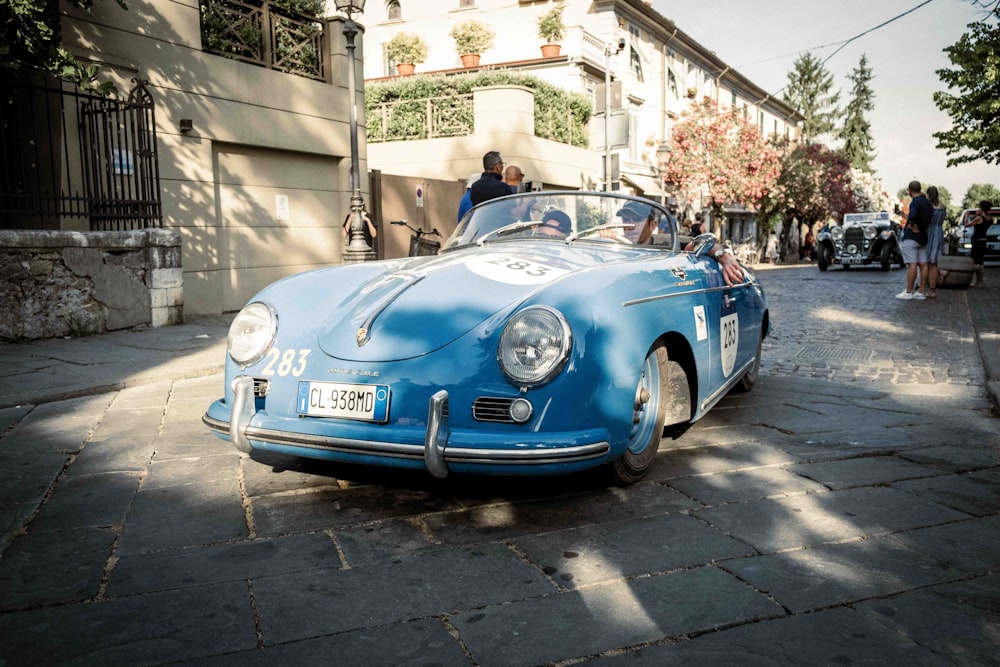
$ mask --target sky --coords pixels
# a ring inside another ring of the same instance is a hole
[[[947,154],[937,148],[933,133],[951,128],[950,116],[939,110],[932,99],[934,91],[947,90],[935,71],[953,67],[942,49],[959,41],[968,24],[982,19],[983,11],[967,0],[933,0],[922,6],[925,0],[654,0],[653,8],[733,68],[771,94],[782,93],[797,57],[808,51],[821,60],[833,77],[834,88],[840,90],[841,109],[850,101],[851,82],[847,78],[858,65],[862,54],[866,54],[873,76],[874,110],[868,114],[876,151],[873,167],[892,197],[913,179],[950,190],[954,206],[960,203],[970,185],[985,182],[1000,188],[1000,166],[980,161],[947,168]],[[834,54],[842,43],[906,12],[910,13],[853,41]]]

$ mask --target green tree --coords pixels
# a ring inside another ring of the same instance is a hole
[[[874,110],[874,94],[870,85],[874,76],[867,60],[866,55],[862,54],[858,65],[848,78],[852,84],[851,99],[846,108],[844,123],[837,136],[844,141],[843,152],[853,167],[868,172],[872,172],[871,163],[875,156],[871,125],[865,114]]]
[[[944,49],[955,68],[937,70],[938,77],[951,90],[957,90],[957,95],[942,91],[934,92],[934,103],[951,118],[952,128],[933,134],[938,141],[937,147],[945,150],[949,158],[946,165],[953,166],[982,159],[991,164],[1000,164],[1000,26],[996,22],[1000,15],[1000,6],[995,4],[988,19],[967,25],[968,31],[954,44]]]
[[[0,7],[0,20],[3,26],[0,32],[0,69],[15,71],[27,68],[42,70],[60,79],[77,84],[84,88],[94,88],[106,94],[114,90],[114,86],[109,81],[97,85],[98,65],[82,63],[60,45],[59,15],[58,3],[47,0],[5,0]],[[83,9],[89,9],[95,0],[71,0],[72,4]],[[120,7],[127,9],[126,0],[115,0]]]
[[[986,200],[991,202],[995,205],[1000,205],[1000,190],[995,186],[991,184],[987,184],[975,183],[970,186],[965,195],[962,201],[962,208],[965,209],[977,208],[980,201]]]
[[[807,52],[795,61],[792,71],[788,73],[788,83],[784,95],[784,100],[803,116],[802,139],[804,143],[811,143],[823,136],[833,132],[842,113],[838,106],[840,92],[831,92],[833,87],[833,76],[815,56]]]

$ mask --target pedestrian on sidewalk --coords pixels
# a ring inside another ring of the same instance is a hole
[[[989,213],[993,205],[987,199],[979,202],[979,210],[970,217],[965,224],[966,227],[973,227],[971,255],[973,261],[976,280],[972,287],[982,287],[984,280],[984,264],[987,245],[987,231],[991,223],[991,219]]]
[[[908,190],[911,198],[908,208],[901,246],[901,252],[904,260],[907,264],[907,278],[905,291],[895,294],[896,298],[907,300],[916,299],[920,300],[925,299],[925,287],[927,280],[927,232],[932,216],[932,207],[926,196],[922,192],[922,187],[919,181],[914,180],[909,183]]]
[[[944,239],[943,224],[947,210],[945,206],[940,202],[938,188],[930,185],[927,189],[927,198],[932,207],[932,215],[928,230],[927,256],[928,269],[926,289],[926,298],[933,298],[937,297],[937,288],[939,281],[939,272],[938,267],[939,259],[943,252]]]

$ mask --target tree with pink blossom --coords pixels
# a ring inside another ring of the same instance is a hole
[[[711,208],[716,226],[724,222],[723,209],[725,205],[738,205],[750,210],[757,210],[760,204],[769,194],[780,173],[779,150],[764,139],[759,130],[733,111],[719,110],[711,99],[705,98],[700,102],[692,105],[679,118],[672,128],[669,160],[663,167],[664,180],[675,188],[683,200],[689,202],[698,198],[699,193],[708,193],[701,201]]]

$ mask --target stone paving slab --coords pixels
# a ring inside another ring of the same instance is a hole
[[[6,550],[0,564],[0,610],[25,609],[33,606],[81,602],[97,596],[116,535],[113,530],[89,527],[31,533],[16,541]]]
[[[814,462],[789,466],[789,470],[831,489],[840,489],[881,484],[916,478],[929,477],[940,475],[940,471],[893,457],[876,456],[855,458],[835,461]]]
[[[1000,633],[1000,575],[992,574],[988,576],[911,591],[886,599],[873,600],[858,604],[857,608],[879,622],[959,665],[996,665],[998,656],[997,649]]]
[[[1000,470],[993,470],[961,475],[949,475],[924,479],[896,482],[893,487],[921,497],[975,516],[982,516],[1000,513]]]
[[[341,565],[338,550],[328,534],[318,533],[275,538],[215,544],[146,554],[125,555],[118,559],[111,574],[107,590],[107,596],[118,596],[232,581],[244,581],[260,577],[272,576],[321,568],[335,568]]]
[[[71,606],[49,607],[4,615],[0,653],[0,663],[32,665],[79,664],[102,665],[151,665],[182,661],[215,654],[251,649],[256,646],[256,635],[246,582],[235,582]]]
[[[224,479],[199,485],[188,485],[139,490],[130,509],[119,545],[119,553],[126,554],[200,545],[221,541],[244,539],[248,536],[247,518],[242,503],[238,479]]]
[[[901,458],[932,466],[945,471],[960,472],[984,468],[1000,466],[1000,447],[992,446],[987,443],[977,445],[946,445],[910,450],[900,454]],[[999,434],[996,442],[1000,442]]]
[[[537,565],[563,589],[578,589],[592,584],[635,577],[647,573],[658,573],[705,564],[709,562],[753,555],[755,551],[747,545],[713,530],[700,521],[684,514],[673,514],[579,528],[514,539],[513,543],[531,562]]]
[[[329,661],[341,665],[427,666],[474,667],[474,663],[465,655],[459,643],[439,619],[419,619],[414,621],[397,623],[257,649],[204,659],[184,662],[187,666],[216,667],[230,665],[237,667],[273,667],[277,665],[302,665]]]
[[[670,486],[707,506],[711,506],[743,502],[793,494],[821,492],[827,490],[824,486],[795,473],[783,467],[764,467],[747,470],[720,472],[670,480]]]
[[[694,511],[693,515],[719,530],[754,546],[761,554],[899,531],[965,519],[968,514],[892,489],[867,487],[819,494],[799,495],[723,506]]]
[[[555,593],[555,587],[537,570],[520,559],[506,546],[494,544],[468,548],[436,550],[405,559],[345,570],[310,571],[256,579],[254,583],[254,592],[265,644],[280,643],[441,614],[453,610],[495,605]]]
[[[775,604],[729,575],[711,566],[590,587],[545,598],[534,598],[459,613],[449,617],[476,662],[484,667],[538,665],[572,657],[586,657],[617,648],[712,630],[732,624],[781,616],[785,613]]]
[[[981,573],[1000,570],[1000,516],[994,516],[914,530],[893,534],[890,538],[930,556],[947,565],[958,568],[968,573]]]
[[[885,537],[824,545],[777,554],[729,560],[719,565],[765,593],[793,613],[812,611],[901,592],[909,589],[961,578],[968,576],[946,564]]]
[[[660,667],[664,665],[681,665],[693,667],[772,667],[790,664],[806,667],[828,667],[832,665],[907,665],[937,667],[952,667],[954,663],[854,610],[839,608],[831,610],[771,620],[704,635],[674,644],[662,644],[619,655],[601,658],[587,663],[588,667]]]

